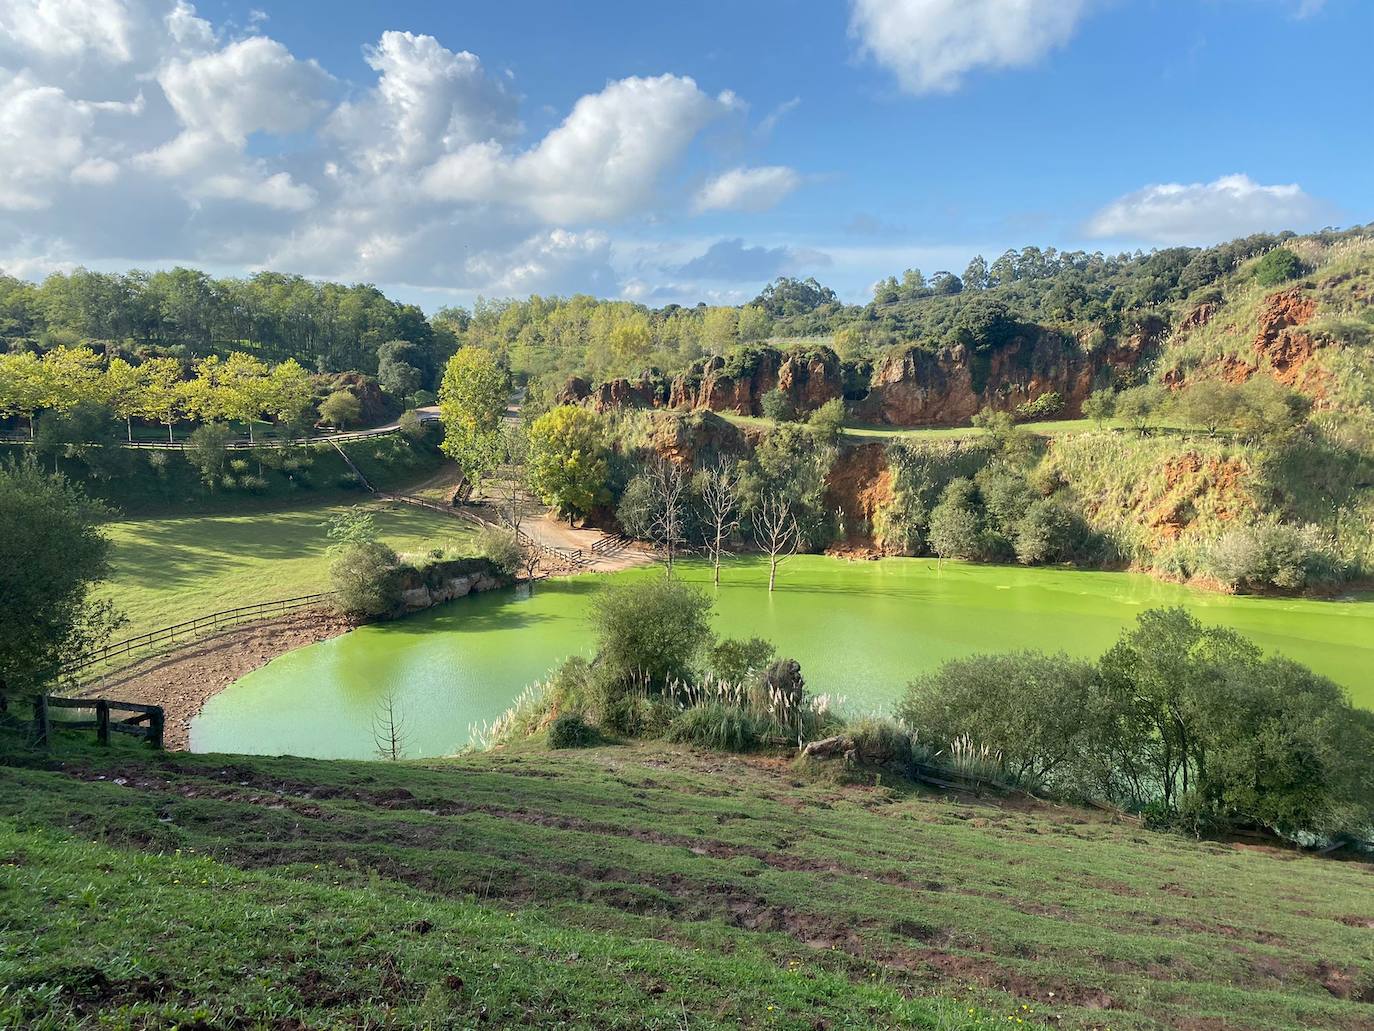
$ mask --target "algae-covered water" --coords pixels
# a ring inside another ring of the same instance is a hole
[[[1091,657],[1105,650],[1140,611],[1153,606],[1184,605],[1205,622],[1234,627],[1264,647],[1302,662],[1344,684],[1358,703],[1374,708],[1374,598],[1332,602],[1237,597],[1209,594],[1131,574],[944,563],[915,559],[855,562],[801,555],[781,567],[778,592],[767,594],[765,563],[748,559],[729,565],[717,590],[704,564],[685,563],[678,574],[715,595],[715,627],[723,636],[761,636],[800,661],[810,689],[842,697],[851,711],[885,711],[912,676],[952,657],[981,652],[1034,648]],[[590,654],[593,636],[585,620],[590,595],[609,579],[663,574],[656,568],[544,582],[531,593],[515,589],[466,598],[403,620],[371,626],[282,656],[213,697],[191,728],[194,750],[352,758],[374,756],[373,719],[379,699],[393,691],[405,724],[409,756],[451,754],[470,740],[472,726],[497,717],[520,691],[569,654]]]

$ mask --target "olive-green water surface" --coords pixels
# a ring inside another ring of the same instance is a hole
[[[717,591],[704,564],[681,564],[679,575],[715,594],[715,627],[722,636],[761,636],[775,643],[780,653],[800,659],[810,690],[842,697],[850,711],[886,711],[912,676],[951,658],[979,652],[1034,648],[1096,657],[1142,609],[1183,604],[1205,622],[1232,626],[1265,647],[1311,666],[1348,687],[1357,702],[1374,708],[1374,598],[1340,601],[1266,599],[1210,594],[1131,574],[943,563],[910,558],[858,563],[805,555],[781,566],[778,591],[766,593],[767,564],[749,559],[729,565]],[[661,575],[661,570],[638,569],[625,573],[542,582],[531,592],[513,589],[466,598],[402,620],[364,627],[341,637],[283,655],[213,698],[191,726],[195,750],[344,758],[374,755],[373,720],[379,699],[393,691],[403,716],[409,756],[450,754],[471,740],[471,727],[496,718],[520,691],[569,654],[590,654],[593,637],[585,619],[591,594],[610,578]]]

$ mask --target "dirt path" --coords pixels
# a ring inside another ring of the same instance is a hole
[[[189,747],[189,725],[210,698],[241,677],[289,651],[340,635],[358,626],[358,620],[321,611],[295,613],[231,628],[187,644],[172,651],[148,657],[87,685],[79,693],[87,697],[103,697],[163,706],[166,714],[165,744],[168,749],[184,750]]]
[[[566,523],[549,514],[537,518],[527,519],[521,523],[521,530],[542,544],[556,548],[580,549],[592,562],[587,572],[612,572],[654,562],[656,556],[633,543],[615,555],[597,555],[592,553],[591,546],[604,535],[601,530],[570,527]]]

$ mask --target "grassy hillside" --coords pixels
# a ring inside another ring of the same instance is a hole
[[[84,461],[59,458],[58,469],[117,511],[129,515],[161,515],[169,513],[253,511],[266,503],[308,505],[359,497],[364,493],[334,445],[322,443],[293,449],[288,457],[273,449],[230,452],[229,483],[209,487],[180,451],[121,449],[122,466],[103,478],[92,475]],[[433,436],[419,443],[397,433],[345,442],[341,446],[376,490],[399,490],[434,474],[445,463]],[[24,456],[32,450],[26,444],[0,443],[0,461]]]
[[[373,502],[367,496],[354,494],[346,499],[287,507],[280,502],[247,504],[235,512],[152,516],[116,521],[106,527],[113,542],[112,577],[100,590],[100,596],[113,598],[131,622],[117,634],[122,638],[229,607],[329,590],[328,520],[356,502],[373,511],[382,538],[398,552],[422,552],[441,547],[462,550],[475,534],[471,524],[419,508]]]
[[[362,764],[97,751],[70,733],[49,761],[0,741],[0,892],[4,892],[0,1025],[63,1028],[104,1018],[119,1024],[204,1020],[200,1026],[370,1026],[785,1027],[1362,1028],[1374,1015],[1372,867],[1163,836],[1073,810],[902,795],[880,788],[804,785],[778,764],[635,747],[548,754],[489,754],[426,764]]]

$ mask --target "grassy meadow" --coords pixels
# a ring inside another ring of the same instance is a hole
[[[513,1026],[668,1028],[1367,1028],[1374,999],[1374,867],[1165,835],[1073,809],[801,782],[781,761],[698,754],[660,744],[549,753],[491,753],[425,763],[357,763],[101,750],[71,731],[59,736],[56,756],[41,757],[0,734],[0,890],[5,898],[0,973],[0,1026],[67,1027],[102,1021],[120,1026]]]
[[[424,509],[371,501],[365,494],[297,508],[264,503],[230,512],[151,516],[114,521],[106,527],[113,544],[111,579],[100,588],[100,595],[114,599],[130,621],[116,636],[125,637],[226,608],[329,590],[328,520],[357,502],[374,514],[382,538],[398,552],[419,552],[438,547],[459,546],[473,536],[474,528],[466,522]]]

